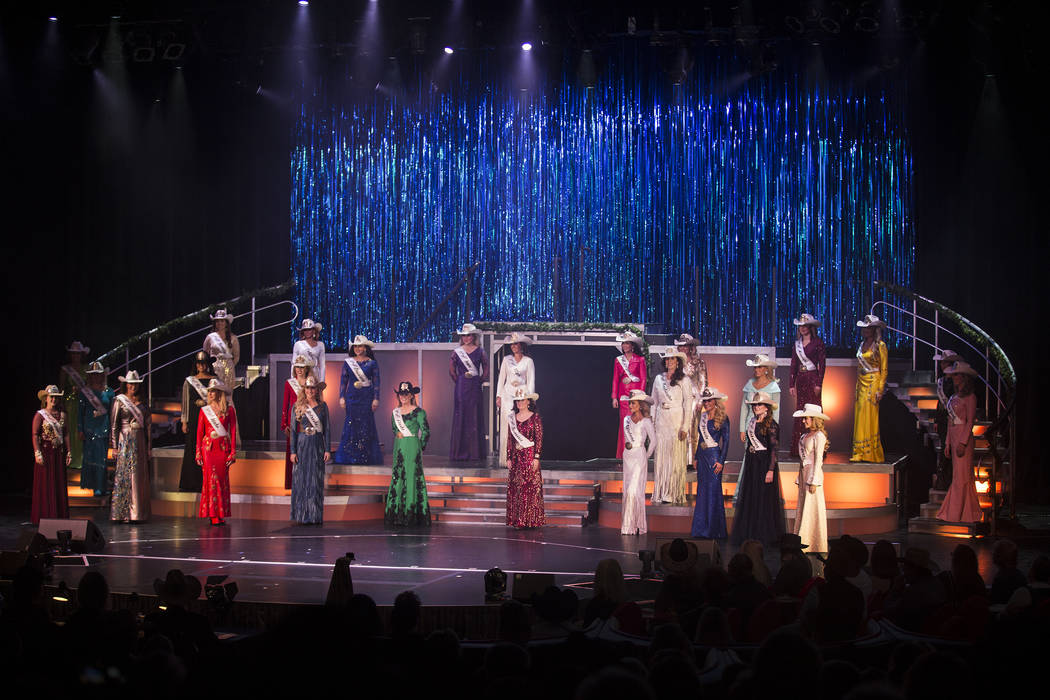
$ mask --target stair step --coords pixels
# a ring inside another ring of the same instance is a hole
[[[506,511],[480,513],[472,511],[465,511],[456,509],[450,510],[439,508],[432,508],[431,513],[434,521],[444,524],[460,524],[483,525],[506,527]],[[549,513],[545,513],[546,526],[571,527],[582,527],[586,524],[584,517],[577,515],[553,515]]]
[[[908,533],[915,533],[950,536],[964,536],[973,537],[977,532],[977,523],[955,523],[938,520],[934,518],[921,516],[908,519]]]
[[[428,499],[432,506],[453,510],[468,512],[472,512],[480,510],[505,512],[505,499],[466,499],[458,497],[450,498],[445,498],[428,494]],[[572,501],[551,501],[545,498],[544,505],[546,510],[562,513],[569,512],[588,513],[588,502]]]
[[[920,505],[920,517],[934,519],[939,511],[942,504],[938,503],[925,503]]]
[[[506,495],[507,486],[505,482],[485,483],[472,482],[468,483],[452,483],[445,481],[427,481],[428,492],[437,493],[472,494]],[[593,496],[596,485],[564,485],[557,483],[557,479],[550,482],[544,481],[544,495],[574,496],[588,499]]]

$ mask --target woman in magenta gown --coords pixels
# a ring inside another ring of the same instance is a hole
[[[510,426],[511,433],[508,439],[508,476],[506,510],[506,524],[515,528],[533,528],[543,526],[545,521],[540,460],[543,441],[543,427],[541,417],[535,411],[535,402],[540,397],[535,393],[529,393],[525,387],[519,387],[514,393],[515,417]]]
[[[816,334],[821,322],[808,313],[803,313],[800,318],[792,320],[797,329],[797,337],[793,349],[790,371],[790,392],[800,409],[807,404],[822,405],[822,387],[826,366],[826,349],[824,343]],[[806,432],[801,418],[795,418],[790,448],[790,455],[799,457],[798,443],[802,435]]]
[[[645,391],[647,384],[647,367],[645,359],[641,353],[641,338],[629,330],[616,337],[616,342],[620,344],[622,354],[615,359],[611,392],[612,406],[619,409],[619,419],[617,425],[618,442],[616,454],[616,459],[622,459],[624,447],[624,438],[622,429],[623,421],[630,413],[628,397],[632,390]]]
[[[41,518],[69,518],[69,511],[67,489],[66,469],[70,462],[70,439],[66,413],[62,410],[60,402],[65,394],[54,384],[37,393],[45,407],[33,414],[32,439],[35,457],[31,507],[31,522],[38,526]]]

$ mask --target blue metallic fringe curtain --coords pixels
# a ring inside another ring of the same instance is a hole
[[[323,80],[302,99],[291,152],[291,230],[293,273],[303,314],[323,322],[331,345],[342,347],[355,332],[380,341],[403,341],[418,328],[471,264],[479,262],[468,313],[462,288],[420,335],[420,340],[447,340],[454,328],[466,320],[642,322],[660,324],[669,332],[697,332],[704,345],[788,345],[795,337],[791,319],[804,311],[823,319],[822,335],[831,346],[848,347],[857,341],[855,321],[868,312],[877,278],[910,287],[914,263],[912,164],[902,105],[893,93],[822,88],[800,73],[755,78],[728,92],[723,76],[702,71],[683,85],[653,89],[660,77],[609,79],[588,90],[568,80],[528,92],[463,76],[444,91],[410,103],[376,94],[368,103],[332,98]],[[699,294],[699,319],[694,312],[694,270]]]

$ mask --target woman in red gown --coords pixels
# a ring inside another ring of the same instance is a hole
[[[797,409],[802,410],[806,404],[822,405],[822,385],[826,368],[826,349],[824,343],[816,334],[821,322],[811,315],[803,312],[800,318],[792,320],[797,329],[797,338],[793,347],[790,369],[790,393],[795,399]],[[799,440],[806,431],[802,418],[795,418],[790,448],[790,455],[799,457]]]
[[[622,459],[624,447],[623,430],[619,427],[630,413],[629,402],[627,398],[632,390],[636,389],[644,392],[647,384],[647,368],[645,359],[641,354],[641,338],[629,330],[616,337],[616,342],[620,343],[622,354],[614,362],[614,367],[611,396],[613,408],[619,408],[618,439],[616,458]]]
[[[202,466],[203,482],[198,517],[209,518],[212,525],[225,525],[225,518],[231,515],[229,469],[235,460],[237,426],[235,409],[228,401],[229,389],[216,378],[208,384],[208,402],[201,410],[198,421],[197,440],[197,462]]]
[[[282,406],[281,429],[286,435],[286,447],[284,488],[290,489],[292,483],[291,438],[295,420],[294,408],[305,387],[306,379],[310,374],[315,363],[301,354],[295,358],[292,367],[293,376],[284,383],[284,390]],[[319,383],[319,393],[323,391],[324,385]]]
[[[35,458],[31,508],[31,522],[38,526],[41,518],[69,518],[69,511],[67,489],[66,469],[71,460],[69,431],[66,416],[59,403],[64,394],[56,385],[51,385],[37,394],[45,406],[33,416],[32,437]]]
[[[540,461],[543,439],[543,426],[540,416],[534,412],[538,394],[531,393],[524,387],[520,387],[514,392],[515,413],[507,443],[508,459],[508,476],[506,510],[506,524],[515,528],[534,528],[543,526],[545,521]]]

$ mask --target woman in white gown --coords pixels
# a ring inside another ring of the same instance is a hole
[[[664,372],[656,376],[653,386],[654,422],[656,438],[653,503],[685,504],[686,500],[686,469],[688,458],[687,432],[692,418],[691,411],[692,396],[690,382],[685,379],[683,368],[685,354],[672,348],[667,348],[662,356]]]
[[[525,354],[527,347],[532,340],[516,331],[504,338],[504,345],[509,347],[510,353],[504,356],[501,363],[497,382],[496,393],[497,414],[500,418],[499,429],[499,446],[498,453],[500,466],[507,466],[507,441],[509,433],[508,422],[514,418],[514,394],[517,389],[525,388],[527,394],[535,393],[535,368],[532,359]]]
[[[326,363],[326,346],[320,339],[320,334],[323,326],[310,319],[303,319],[299,330],[301,339],[294,343],[291,356],[295,358],[304,357],[313,362],[311,372],[318,381],[322,391],[325,385]],[[291,368],[293,378],[295,367]]]
[[[628,397],[630,414],[624,418],[621,428],[624,439],[622,512],[621,535],[637,535],[646,534],[645,495],[648,471],[648,460],[655,450],[656,442],[653,425],[648,415],[650,406],[653,401],[644,391],[632,390]]]
[[[224,309],[219,309],[210,317],[213,322],[213,331],[206,336],[203,345],[203,349],[213,360],[213,372],[223,385],[232,392],[236,385],[235,369],[240,359],[240,350],[238,337],[232,333],[231,326],[234,316],[230,314]],[[233,404],[232,395],[228,395],[229,403]]]
[[[830,445],[823,423],[830,419],[822,410],[822,406],[806,403],[803,409],[793,413],[793,418],[802,418],[804,431],[799,441],[800,465],[797,481],[798,493],[794,530],[810,553],[818,552],[823,553],[828,552],[826,506],[823,488],[823,459]]]

